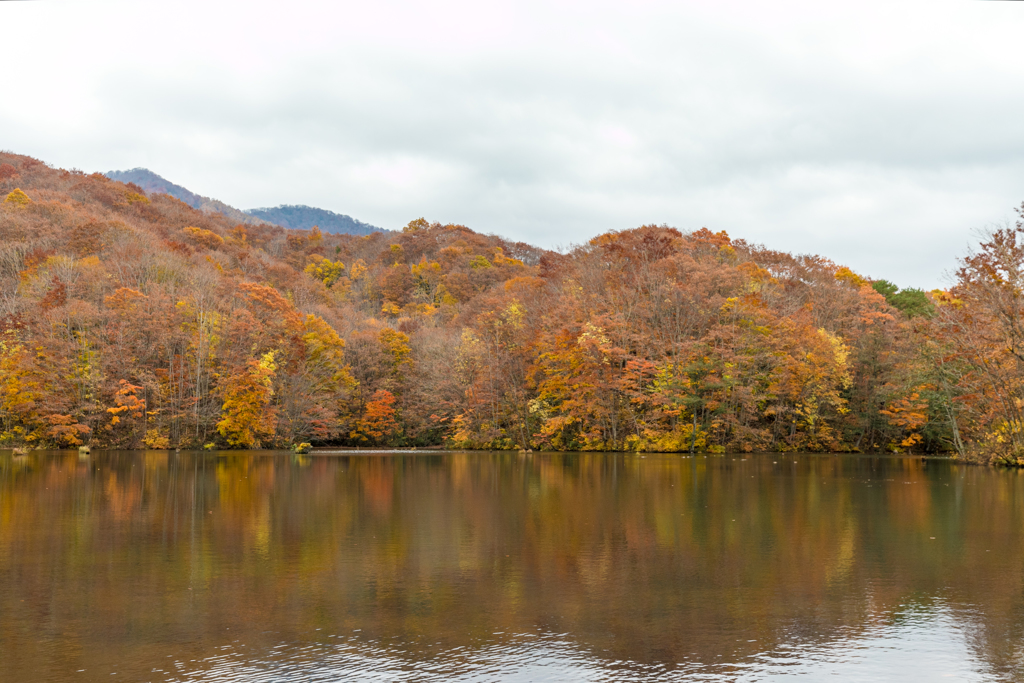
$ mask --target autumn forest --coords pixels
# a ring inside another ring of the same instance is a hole
[[[402,231],[355,236],[246,224],[95,174],[55,169],[28,157],[5,153],[0,154],[0,447],[215,448],[282,448],[309,441],[315,445],[725,453],[738,451],[947,452],[968,460],[1024,465],[1024,250],[1022,225],[991,230],[959,264],[949,290],[923,292],[859,274],[824,257],[782,253],[704,228],[690,233],[653,225],[603,234],[562,254],[453,226],[413,219]]]

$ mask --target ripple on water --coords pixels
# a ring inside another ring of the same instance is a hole
[[[660,681],[750,682],[783,680],[906,681],[1010,681],[1016,679],[986,670],[986,665],[969,651],[963,626],[947,606],[939,602],[928,609],[913,609],[896,622],[840,633],[829,642],[806,645],[795,637],[769,651],[756,653],[741,660],[711,664],[705,662],[649,663],[605,658],[584,649],[563,634],[519,634],[474,648],[461,646],[424,653],[401,643],[390,645],[352,635],[329,635],[326,640],[310,643],[281,643],[260,653],[244,647],[225,646],[228,651],[193,664],[177,663],[178,671],[165,680],[193,683],[222,682],[337,681],[505,681],[514,682],[573,681],[621,683]]]

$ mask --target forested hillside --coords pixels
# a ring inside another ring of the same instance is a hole
[[[104,177],[54,169],[28,157],[0,153],[0,440],[5,445],[153,447],[273,447],[304,441],[325,444],[666,451],[789,450],[952,450],[1015,462],[1024,451],[1021,417],[1024,346],[1019,330],[1021,308],[1019,228],[1000,231],[963,265],[955,288],[930,294],[871,281],[824,258],[780,253],[705,229],[690,233],[657,226],[607,233],[563,255],[477,233],[464,226],[412,221],[403,232],[353,236],[243,224]]]

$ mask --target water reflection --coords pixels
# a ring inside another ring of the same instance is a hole
[[[1023,676],[1024,481],[1020,474],[907,458],[792,456],[702,457],[483,453],[340,455],[294,458],[286,454],[108,453],[81,460],[72,452],[0,458],[0,680],[109,680],[111,672],[135,680],[765,680],[780,678],[1017,680]]]

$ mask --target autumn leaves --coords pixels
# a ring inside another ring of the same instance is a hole
[[[489,408],[471,406],[460,422],[463,445],[584,450],[723,451],[730,450],[848,450],[851,425],[848,403],[856,368],[847,338],[884,334],[890,315],[876,325],[863,323],[877,310],[887,310],[881,297],[860,298],[859,291],[816,264],[801,264],[787,255],[766,254],[765,264],[810,270],[842,305],[839,329],[829,330],[814,315],[815,289],[790,287],[747,259],[755,256],[749,246],[708,230],[686,236],[670,228],[649,227],[605,235],[574,251],[562,271],[539,286],[534,294],[522,290],[478,319],[478,332],[468,339],[488,356],[476,365],[487,368],[470,395],[487,397]]]
[[[222,216],[201,213],[165,195],[146,196],[101,176],[58,171],[14,154],[0,158],[0,298],[0,444],[66,446],[267,448],[306,442],[349,445],[696,452],[812,450],[999,452],[1003,462],[1024,462],[1024,340],[1020,229],[997,231],[964,266],[950,291],[926,293],[868,279],[826,259],[775,252],[705,229],[686,234],[660,225],[604,234],[562,255],[476,233],[463,226],[414,221],[402,232],[355,237],[258,225],[235,226]]]

